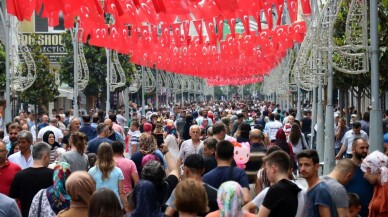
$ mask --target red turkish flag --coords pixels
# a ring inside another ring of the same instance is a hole
[[[102,47],[103,41],[105,39],[106,33],[106,27],[102,25],[98,26],[96,24],[96,26],[92,28],[92,33],[90,37],[89,44],[95,46]],[[104,31],[104,32],[101,31],[105,30]]]
[[[297,20],[298,4],[298,0],[289,0],[287,1],[288,5],[288,10],[290,17],[291,23],[293,23]]]
[[[99,0],[93,0],[94,2],[95,7],[98,13],[98,14],[103,15],[104,13],[103,8],[102,10],[101,4]]]
[[[214,1],[218,7],[221,11],[234,11],[238,9],[239,7],[238,2],[237,4],[237,0],[214,0]]]
[[[224,22],[224,18],[221,16],[217,16],[216,18],[216,22],[218,33],[216,34],[218,34],[217,38],[219,41],[223,39],[223,34]]]
[[[189,44],[190,40],[189,32],[190,28],[190,23],[191,22],[187,21],[182,23],[183,27],[184,35],[184,44],[187,44],[185,45]]]
[[[155,8],[155,11],[158,13],[163,12],[161,13],[172,14],[176,14],[174,15],[181,14],[186,14],[190,13],[188,4],[187,0],[152,0]]]
[[[112,27],[109,27],[109,33],[106,44],[106,48],[112,49],[115,50],[119,50],[120,44],[120,33],[118,27],[114,26],[110,26]]]
[[[152,35],[151,33],[152,42],[156,44],[158,43],[158,26],[156,25],[151,25],[151,29]]]
[[[230,29],[231,35],[232,37],[236,37],[235,36],[236,27],[235,29],[236,26],[236,19],[234,18],[230,18],[228,21]]]
[[[312,11],[311,12],[310,0],[301,0],[302,11],[304,15],[311,15]]]
[[[12,15],[16,16],[19,21],[28,20],[30,20],[33,12],[35,9],[35,0],[32,0],[31,2],[28,0],[7,0],[7,12]]]
[[[260,11],[260,1],[262,0],[237,0],[240,11]]]
[[[202,43],[202,20],[195,20],[197,21],[193,21],[194,26],[198,34],[199,42],[200,43]]]
[[[294,23],[291,28],[292,28],[291,33],[293,35],[292,37],[297,43],[301,43],[303,42],[306,31],[306,23],[303,21],[295,23]]]
[[[273,18],[272,20],[273,16],[272,7],[270,4],[265,4],[263,10],[264,10],[264,14],[267,22],[268,28],[269,29],[271,30],[273,27]]]
[[[138,17],[140,21],[147,21],[151,24],[156,24],[156,13],[152,0],[141,0],[140,3],[140,7],[138,8],[139,12],[140,13],[138,13],[140,17]],[[146,18],[146,20],[143,19]]]
[[[209,43],[212,45],[216,44],[216,39],[215,28],[213,19],[205,19],[204,21],[209,39]]]
[[[191,1],[189,0],[188,5],[189,9],[191,13],[195,18],[197,20],[202,18],[202,12],[200,7],[197,2],[193,1]]]
[[[172,30],[175,43],[175,46],[179,47],[181,45],[182,41],[181,38],[182,40],[181,31],[181,24],[179,23],[175,23],[177,24],[172,24],[171,26]]]
[[[262,30],[261,25],[261,10],[259,10],[255,12],[253,16],[253,17],[255,20],[257,24],[257,31],[260,32]]]
[[[278,1],[277,8],[278,14],[277,18],[278,17],[276,25],[278,26],[281,25],[282,17],[284,6],[284,0],[276,0]]]
[[[74,28],[74,16],[70,14],[64,14],[64,25],[66,29],[69,29]]]
[[[49,12],[48,21],[48,26],[53,27],[58,26],[59,24],[59,11],[52,11],[54,12]]]
[[[142,24],[138,22],[138,12],[136,7],[133,1],[131,0],[122,0],[120,1],[121,7],[124,11],[124,14],[117,19],[117,23],[118,25],[133,24],[140,25]]]
[[[166,24],[162,24],[162,34],[160,42],[161,45],[168,46],[170,45],[170,26]]]
[[[214,1],[215,0],[207,0],[205,1],[204,2],[202,6],[200,5],[202,4],[198,4],[202,12],[202,17],[198,18],[201,19],[212,18],[221,15],[221,12]]]
[[[241,22],[242,22],[244,27],[245,33],[249,35],[250,33],[250,19],[248,14],[240,13]]]

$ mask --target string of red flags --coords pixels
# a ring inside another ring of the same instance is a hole
[[[311,14],[310,0],[137,0],[7,0],[7,12],[21,21],[31,19],[33,12],[39,13],[43,17],[48,18],[49,26],[58,26],[60,17],[64,18],[64,24],[67,29],[74,28],[76,21],[79,25],[79,41],[95,46],[108,48],[131,56],[130,61],[136,64],[152,67],[170,72],[205,78],[210,85],[239,85],[259,82],[277,66],[295,44],[303,42],[306,31],[306,23],[301,19],[302,15],[307,16]],[[106,24],[108,16],[110,21]]]

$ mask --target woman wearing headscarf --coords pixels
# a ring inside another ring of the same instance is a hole
[[[140,135],[139,142],[140,150],[136,152],[131,156],[131,160],[135,163],[138,173],[141,179],[142,166],[143,158],[147,155],[155,155],[159,160],[159,161],[164,163],[163,154],[162,156],[161,152],[157,152],[156,146],[157,147],[155,139],[151,134],[147,133],[143,133]]]
[[[53,163],[55,159],[54,158],[55,150],[60,147],[61,147],[58,142],[55,141],[55,134],[51,131],[46,131],[43,135],[43,141],[50,145],[51,146],[50,159],[50,163]]]
[[[217,201],[219,208],[219,210],[210,213],[205,217],[254,217],[255,215],[246,211],[242,210],[243,204],[243,195],[241,186],[237,182],[233,181],[227,181],[222,184],[218,190],[217,197]]]
[[[291,145],[287,142],[286,134],[285,133],[283,129],[279,129],[276,134],[275,138],[276,138],[274,145],[276,145],[282,149],[284,151],[290,155],[293,160],[294,158],[294,156]]]
[[[140,180],[138,184],[135,187],[133,193],[133,203],[135,207],[135,209],[129,214],[125,215],[125,217],[160,217],[164,216],[160,209],[160,205],[158,204],[157,195],[156,189],[154,184],[151,182],[147,180]]]
[[[192,124],[193,126],[194,117],[191,115],[187,115],[186,118],[186,122],[183,127],[183,133],[182,137],[183,141],[190,139],[191,139],[190,132],[190,128]]]
[[[369,217],[384,217],[388,216],[388,157],[384,154],[379,151],[374,151],[365,158],[361,164],[361,170],[365,173],[364,177],[371,183],[375,183],[374,186],[374,190],[372,198],[369,204]]]
[[[283,129],[279,129],[276,134],[276,137],[275,135],[276,140],[274,144],[279,147],[284,151],[289,154],[293,162],[293,170],[294,172],[297,168],[297,164],[296,163],[294,154],[293,149],[291,144],[287,142],[287,138],[285,133]]]
[[[65,187],[65,183],[67,179],[71,173],[70,169],[70,165],[65,162],[58,162],[54,169],[53,178],[53,185],[46,189],[40,190],[34,197],[30,209],[29,213],[29,217],[38,217],[42,216],[47,217],[53,217],[57,215],[60,211],[69,207],[70,203],[70,196],[67,192]]]
[[[69,208],[59,212],[58,217],[88,217],[88,208],[90,200],[92,195],[96,189],[96,184],[93,178],[85,171],[76,171],[71,174],[68,178],[65,185],[68,194],[71,198],[70,204]]]

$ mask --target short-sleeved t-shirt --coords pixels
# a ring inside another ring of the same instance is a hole
[[[62,162],[67,162],[70,166],[70,168],[72,172],[79,171],[86,171],[88,167],[88,160],[86,155],[85,154],[81,155],[79,152],[73,151],[69,151],[64,153],[56,160]]]
[[[328,186],[323,182],[321,182],[315,186],[311,189],[307,191],[306,196],[305,205],[304,216],[313,217],[319,217],[319,207],[320,205],[324,206],[329,207],[331,212],[331,216],[335,216],[336,211],[335,210],[335,206],[333,205],[333,201],[331,196],[329,190]]]
[[[13,182],[10,189],[10,197],[12,198],[19,199],[21,203],[21,211],[23,217],[27,217],[29,213],[30,207],[33,199],[37,192],[42,189],[50,187],[53,183],[53,170],[45,167],[35,168],[30,167],[26,169],[22,170],[15,175]]]
[[[298,194],[301,190],[297,185],[290,181],[285,179],[283,179],[278,182],[270,187],[263,201],[262,205],[271,211],[268,217],[274,217],[278,216],[287,217],[293,217],[296,215],[298,206]]]
[[[359,213],[361,217],[362,216],[368,216],[369,211],[368,209],[370,201],[371,201],[374,189],[374,186],[368,182],[368,180],[364,178],[364,174],[360,167],[356,167],[356,169],[352,178],[349,182],[345,187],[348,193],[355,193],[360,196],[361,209]]]
[[[0,168],[0,172],[1,176],[0,181],[0,193],[7,195],[9,195],[10,188],[13,181],[14,177],[21,169],[22,168],[18,165],[8,161],[7,160],[4,166]]]
[[[202,179],[203,182],[210,185],[211,186],[218,189],[221,184],[227,181],[235,181],[239,183],[241,187],[245,187],[249,189],[249,183],[248,178],[245,172],[241,169],[237,167],[223,166],[221,167],[217,167],[205,174]]]
[[[115,159],[116,163],[116,166],[120,168],[122,172],[124,177],[123,184],[124,193],[127,194],[131,192],[133,190],[132,185],[132,174],[136,173],[137,174],[138,174],[135,163],[131,160],[124,158],[118,158],[120,159]]]
[[[102,179],[102,172],[95,166],[89,170],[89,173],[93,178],[96,182],[96,189],[105,188],[107,188],[111,190],[115,193],[117,197],[121,204],[121,201],[119,193],[118,182],[119,181],[124,179],[123,173],[122,173],[121,169],[115,166],[113,170],[109,173],[109,178],[105,179]],[[121,205],[123,208],[122,204]]]
[[[110,144],[113,142],[113,141],[107,138],[101,138],[97,137],[91,140],[87,143],[87,152],[89,153],[93,153],[97,154],[97,152],[98,148],[101,143],[106,142]]]
[[[349,203],[347,193],[345,187],[336,180],[328,176],[323,176],[322,179],[324,183],[328,186],[330,194],[331,194],[334,204],[336,208],[347,208],[349,207]]]

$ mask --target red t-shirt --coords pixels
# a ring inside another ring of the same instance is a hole
[[[2,167],[0,167],[0,193],[4,194],[8,196],[9,195],[9,191],[14,178],[15,174],[21,170],[22,170],[20,166],[7,160],[5,165]]]

